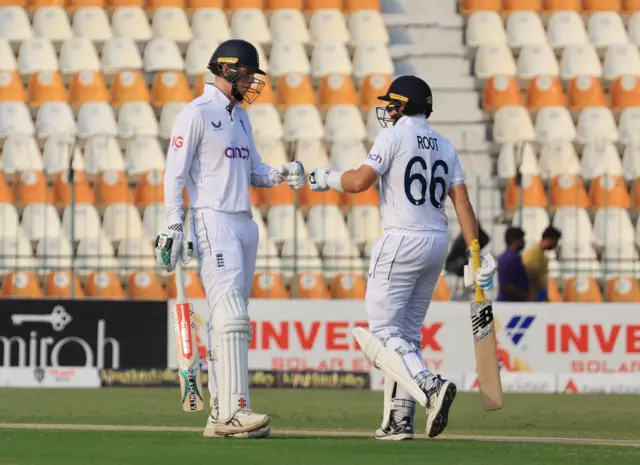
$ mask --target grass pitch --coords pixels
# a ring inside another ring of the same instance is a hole
[[[182,413],[177,389],[112,388],[95,390],[0,389],[0,422],[25,424],[32,428],[36,424],[101,425],[136,425],[144,427],[137,431],[98,431],[86,429],[70,430],[0,429],[0,465],[71,465],[80,464],[165,465],[206,460],[216,465],[234,464],[251,465],[389,465],[393,463],[409,464],[438,461],[448,464],[499,465],[612,464],[640,464],[640,447],[512,442],[485,442],[442,439],[396,443],[379,442],[367,437],[350,437],[355,431],[370,436],[381,421],[381,393],[362,391],[298,390],[252,390],[252,402],[254,410],[272,415],[273,436],[265,440],[233,440],[205,439],[200,436],[208,413]],[[640,441],[640,396],[610,395],[506,395],[504,410],[496,412],[482,412],[478,395],[460,393],[452,409],[447,435],[507,436],[535,436],[573,438],[623,439]],[[191,428],[187,431],[145,431],[141,429],[152,426]],[[424,433],[425,414],[420,410],[416,416],[416,432]],[[305,433],[305,437],[293,437],[293,429]],[[330,432],[333,436],[327,438],[322,431]],[[286,429],[287,435],[277,433]]]

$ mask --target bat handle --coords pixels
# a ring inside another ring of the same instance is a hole
[[[178,259],[176,264],[175,273],[175,277],[177,296],[177,303],[186,303],[185,290],[184,278],[183,267],[182,263],[180,259]]]
[[[473,269],[474,272],[478,271],[481,267],[480,245],[478,240],[474,239],[471,244],[470,247]],[[486,300],[483,290],[474,281],[475,289],[475,302]]]

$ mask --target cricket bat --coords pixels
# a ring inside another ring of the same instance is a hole
[[[482,289],[476,283],[474,300],[471,304],[471,315],[478,379],[482,405],[483,409],[489,411],[501,409],[503,405],[503,397],[497,351],[497,347],[492,306],[492,302],[486,298]],[[474,272],[481,268],[480,246],[478,240],[474,240],[470,246]]]
[[[187,301],[185,297],[184,282],[182,264],[179,258],[175,270],[177,297],[175,308],[173,313],[179,376],[183,411],[192,412],[203,410],[204,406],[202,395],[202,386],[200,376],[199,358],[196,341],[196,327],[194,319],[194,312],[191,306]]]

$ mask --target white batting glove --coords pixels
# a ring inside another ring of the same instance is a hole
[[[327,183],[328,176],[331,170],[325,167],[312,168],[309,174],[309,182],[311,190],[315,192],[325,192],[330,189]]]
[[[157,237],[155,243],[155,253],[158,264],[170,272],[174,270],[179,258],[186,266],[190,261],[193,254],[193,244],[185,239],[181,223],[168,226],[169,230],[160,232]]]
[[[291,189],[297,190],[304,186],[306,182],[306,176],[305,172],[304,167],[301,162],[295,161],[282,165],[277,169],[282,176],[284,181],[286,181]]]
[[[481,259],[481,266],[479,270],[474,273],[473,270],[473,265],[470,257],[470,253],[468,253],[469,260],[468,264],[464,266],[464,283],[465,287],[470,288],[474,287],[474,283],[484,290],[489,290],[493,288],[494,282],[494,276],[497,268],[495,258],[489,253],[481,253],[480,257]]]

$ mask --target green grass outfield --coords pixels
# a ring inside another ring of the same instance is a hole
[[[514,394],[506,396],[504,410],[496,412],[483,412],[477,394],[459,394],[453,407],[448,429],[441,439],[394,443],[375,442],[370,436],[381,421],[381,394],[365,391],[299,390],[252,390],[253,409],[272,415],[273,436],[265,440],[235,440],[205,439],[200,436],[208,413],[182,413],[177,389],[112,388],[94,390],[0,389],[0,465],[7,465],[145,464],[162,465],[208,460],[210,464],[269,465],[381,465],[422,463],[511,465],[592,464],[640,464],[640,396],[622,395],[540,395]],[[556,438],[612,440],[632,440],[635,446],[571,444]],[[424,433],[424,412],[417,414],[416,432]],[[517,437],[545,437],[537,442]],[[119,432],[115,425],[129,426],[129,430]]]

